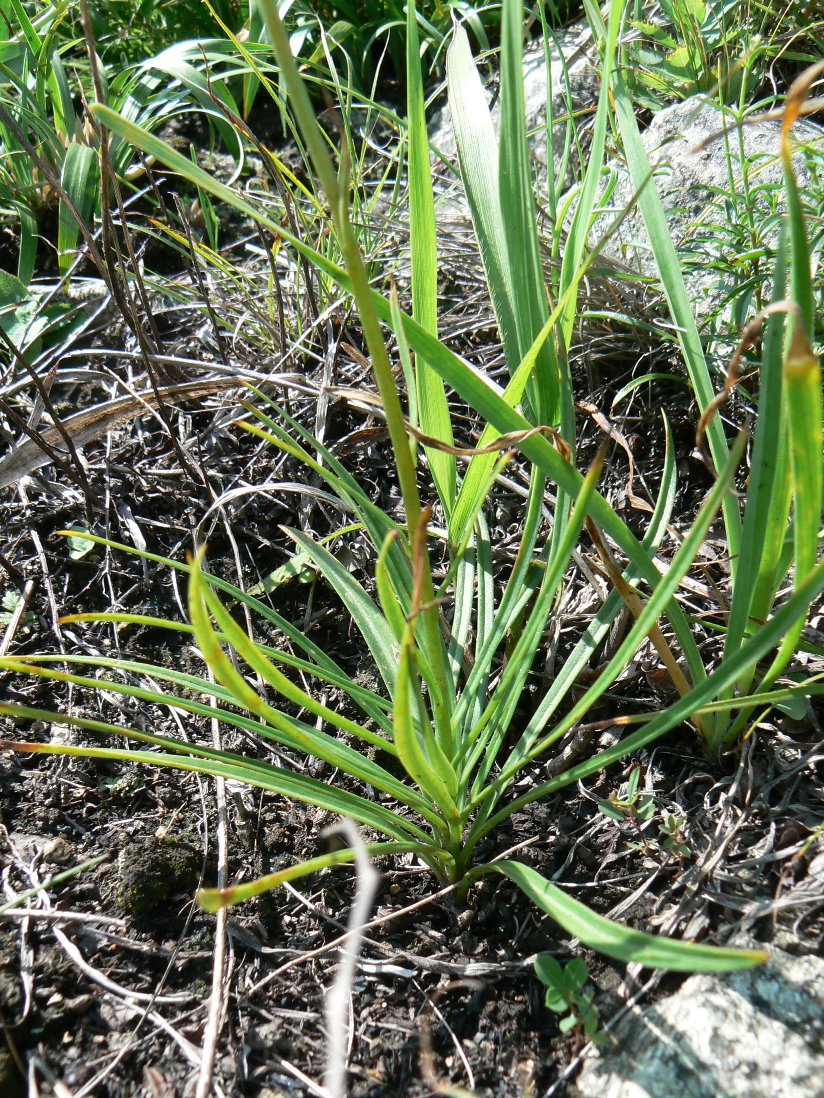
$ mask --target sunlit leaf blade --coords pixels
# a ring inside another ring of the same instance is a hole
[[[520,636],[509,655],[506,666],[480,720],[467,737],[467,741],[475,745],[467,760],[463,779],[468,782],[482,753],[486,756],[477,770],[473,790],[474,794],[484,786],[492,769],[500,763],[501,749],[546,628],[553,602],[578,540],[603,463],[603,454],[600,454],[585,477],[573,511],[558,542],[558,549],[550,562],[543,562],[543,577]]]
[[[413,317],[428,331],[437,336],[437,239],[429,143],[426,123],[416,6],[411,0],[407,8],[406,60],[408,131],[408,175]],[[416,394],[420,429],[427,435],[450,445],[453,440],[451,420],[442,380],[422,357],[418,357],[415,370]],[[454,456],[428,447],[426,452],[435,485],[448,517],[454,505],[456,489],[456,466]]]
[[[202,549],[196,558],[189,585],[189,612],[198,646],[210,670],[242,707],[261,718],[283,743],[322,760],[425,814],[428,808],[418,793],[389,774],[371,759],[340,741],[286,715],[269,704],[239,672],[222,648],[220,640],[211,623],[209,594],[199,566],[202,555]],[[229,627],[227,621],[223,620],[224,629]],[[261,673],[264,666],[257,660]],[[238,639],[236,631],[232,631],[232,636]],[[244,650],[248,652],[248,645],[244,643]]]
[[[423,707],[419,680],[414,667],[414,638],[411,627],[407,625],[401,646],[398,664],[394,719],[395,742],[401,762],[407,772],[444,815],[455,816],[455,775],[437,744]]]
[[[306,654],[311,662],[307,664],[264,646],[268,654],[279,658],[286,664],[308,672],[334,685],[341,686],[352,681],[350,677],[325,651],[315,644],[299,629],[264,602],[231,583],[211,574],[204,574],[205,582],[246,606],[281,632],[301,651]],[[83,536],[90,541],[188,575],[192,573],[192,565],[87,532]],[[386,712],[391,708],[384,700],[368,691],[360,691],[358,699],[359,705],[382,727],[390,729],[378,705]],[[73,620],[106,620],[106,615],[77,615]],[[160,628],[188,628],[158,619],[157,623]],[[67,537],[71,531],[59,531]],[[119,615],[109,620],[121,620]]]
[[[213,888],[200,889],[197,894],[197,901],[206,912],[215,913],[222,908],[232,906],[268,892],[284,884],[341,864],[349,864],[358,858],[359,852],[354,847],[330,852],[293,865],[255,880],[221,889]],[[419,849],[419,844],[411,843],[385,842],[366,845],[366,852],[370,858],[407,853]]]
[[[768,954],[762,951],[724,948],[660,937],[637,931],[599,915],[548,881],[535,870],[518,862],[507,860],[490,865],[487,869],[503,874],[525,893],[533,903],[552,917],[567,932],[580,940],[585,945],[625,963],[632,963],[674,971],[715,973],[749,968],[768,961]]]
[[[468,37],[458,23],[447,56],[447,68],[449,103],[461,168],[461,174],[474,225],[489,290],[508,362],[514,364],[520,361],[514,312],[512,287],[509,275],[505,230],[501,212],[498,142],[482,84],[473,60]]]
[[[286,533],[302,548],[338,595],[364,638],[377,666],[380,675],[391,694],[394,690],[398,659],[398,646],[388,623],[375,604],[353,577],[328,551],[297,530],[286,529]]]
[[[784,382],[786,391],[793,491],[794,579],[796,589],[813,568],[817,560],[824,494],[821,369],[818,358],[811,346],[802,323],[798,322],[794,326],[784,366]],[[771,684],[797,649],[805,618],[801,615],[785,638],[776,663],[765,678]]]
[[[89,224],[93,214],[99,189],[99,176],[97,154],[91,147],[73,141],[66,151],[61,177],[61,184],[83,222]],[[60,273],[65,274],[74,261],[76,244],[80,231],[78,223],[65,202],[61,198],[58,216],[58,264]]]
[[[523,62],[524,13],[522,0],[504,0],[501,17],[501,74],[498,199],[502,221],[513,313],[517,336],[517,354],[510,362],[510,370],[523,358],[549,318],[537,228],[537,213],[533,196],[529,149],[527,144]],[[554,344],[551,338],[543,342],[537,356],[532,385],[526,393],[534,407],[535,423],[561,426],[561,379]]]
[[[636,191],[640,191],[638,203],[645,225],[696,399],[702,412],[714,398],[714,391],[694,313],[686,288],[680,263],[655,181],[649,179],[651,168],[641,139],[634,107],[620,68],[613,73],[612,92],[630,177]],[[730,497],[724,504],[725,527],[732,570],[734,575],[740,548],[741,523],[736,497]],[[708,427],[708,443],[717,470],[724,466],[728,453],[728,447],[720,419],[716,418]],[[600,30],[603,36],[604,30],[602,21]]]

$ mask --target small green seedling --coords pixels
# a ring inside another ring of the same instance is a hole
[[[597,1009],[593,1004],[594,992],[584,990],[589,974],[586,962],[581,958],[575,958],[564,967],[551,955],[540,955],[535,962],[535,973],[547,989],[545,1001],[548,1008],[556,1013],[565,1015],[558,1024],[562,1034],[575,1030],[582,1036],[596,1044],[603,1044],[606,1035],[598,1033],[599,1018]]]
[[[640,767],[635,767],[631,772],[628,780],[626,793],[623,798],[614,793],[610,795],[607,801],[599,803],[599,810],[605,815],[612,819],[620,822],[627,819],[636,821],[640,824],[648,822],[654,814],[654,802],[652,796],[639,794]]]
[[[0,626],[8,626],[14,619],[18,611],[18,607],[22,597],[20,593],[12,589],[4,590],[0,598]],[[26,611],[23,615],[22,620],[26,625],[31,624],[36,620],[36,616],[30,611]]]
[[[659,829],[661,836],[659,840],[661,848],[668,854],[681,860],[688,858],[691,854],[691,850],[684,837],[682,830],[684,818],[668,813],[664,817]]]
[[[599,803],[599,811],[611,819],[619,822],[630,821],[640,834],[645,826],[654,818],[655,812],[654,798],[648,794],[640,794],[639,787],[641,768],[636,766],[630,773],[627,783],[626,792],[622,797],[615,793],[611,794],[607,801]],[[665,853],[682,861],[690,856],[691,850],[684,837],[683,832],[684,818],[667,812],[659,825],[659,846]],[[639,849],[648,850],[651,843],[645,840]]]

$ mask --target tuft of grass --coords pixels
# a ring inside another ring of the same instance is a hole
[[[282,85],[314,175],[311,192],[331,244],[311,245],[302,232],[209,175],[130,119],[99,103],[92,110],[99,125],[252,219],[353,300],[376,385],[374,403],[388,428],[403,507],[382,511],[330,450],[261,390],[251,393],[242,426],[298,462],[336,496],[372,550],[369,581],[354,576],[329,546],[291,529],[296,568],[310,564],[349,615],[379,682],[368,689],[283,615],[208,571],[202,545],[187,565],[88,535],[90,539],[188,576],[188,623],[128,614],[79,615],[73,618],[164,628],[196,642],[205,666],[201,674],[108,658],[61,656],[5,657],[0,669],[97,690],[104,672],[106,691],[222,722],[325,764],[340,778],[327,781],[243,755],[81,717],[59,718],[104,736],[124,735],[139,746],[84,748],[35,743],[6,743],[16,751],[133,761],[229,778],[349,817],[375,832],[372,855],[413,854],[465,896],[485,873],[501,873],[580,942],[622,961],[686,971],[722,971],[760,963],[765,954],[656,937],[607,920],[518,859],[481,857],[499,825],[528,804],[588,777],[690,721],[712,755],[735,742],[756,707],[767,700],[797,646],[807,607],[824,589],[824,565],[817,557],[817,525],[821,509],[821,403],[817,361],[810,349],[809,255],[790,165],[787,176],[790,217],[783,262],[790,268],[790,303],[770,313],[769,372],[783,395],[768,425],[757,424],[755,439],[767,470],[748,490],[744,510],[733,486],[748,438],[727,440],[675,252],[640,143],[632,102],[617,61],[621,12],[613,5],[606,26],[590,13],[602,44],[603,81],[591,159],[579,193],[554,301],[544,297],[522,105],[522,4],[506,0],[501,12],[501,131],[496,141],[477,99],[479,82],[465,34],[455,31],[447,67],[461,166],[507,359],[509,379],[503,390],[451,351],[437,334],[437,257],[413,3],[408,9],[408,158],[412,205],[413,316],[404,313],[397,294],[375,290],[350,212],[352,158],[345,140],[334,160],[273,0],[260,4]],[[652,560],[670,522],[675,494],[675,460],[668,445],[658,499],[639,540],[598,490],[603,453],[583,473],[576,468],[573,395],[565,358],[575,318],[578,288],[595,253],[587,240],[606,135],[613,116],[620,131],[708,439],[715,482],[663,575]],[[615,718],[615,727],[631,729],[612,747],[564,765],[562,750],[646,643],[654,645],[679,695],[658,713]],[[587,536],[613,588],[527,716],[519,706],[562,593],[573,554]],[[692,626],[674,596],[720,513],[725,524],[736,586],[723,661],[706,667]],[[489,528],[496,478],[516,451],[530,464],[530,486],[517,556],[500,569]],[[209,911],[357,856],[354,847],[310,859],[249,883],[199,893]],[[624,605],[633,619],[624,639],[585,689],[579,678]],[[484,422],[478,446],[458,448],[449,412],[450,389]],[[259,616],[276,635],[272,644],[255,640],[234,620],[234,603]],[[754,568],[771,592],[763,619],[752,613],[753,585],[739,579]],[[762,541],[769,521],[792,510],[792,544]],[[6,704],[0,711],[28,719],[57,720],[54,713]],[[787,135],[809,87],[809,77],[784,115]],[[560,770],[519,790],[525,775],[544,763]],[[322,686],[334,686],[346,703],[332,708],[317,697]],[[793,592],[781,603],[774,593],[792,563]],[[542,521],[549,487],[555,491],[550,529]],[[400,363],[391,358],[386,331],[392,332]],[[802,476],[814,457],[819,474]],[[409,380],[405,400],[398,374]]]

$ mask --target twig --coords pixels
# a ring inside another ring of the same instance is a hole
[[[217,1045],[224,1016],[226,966],[228,909],[220,908],[215,917],[215,943],[211,990],[208,1015],[203,1040],[196,1093],[196,1098],[206,1098],[211,1091]],[[226,888],[228,884],[228,824],[225,779],[217,777],[215,785],[217,808],[217,887]],[[219,751],[222,747],[219,720],[211,718],[212,744]],[[217,708],[215,698],[210,698],[211,707]]]
[[[345,945],[341,952],[341,961],[335,981],[327,994],[325,1008],[327,1048],[327,1062],[324,1077],[324,1087],[330,1098],[344,1098],[346,1091],[348,1044],[353,1033],[350,1013],[349,1024],[344,1024],[344,1017],[347,1013],[347,1005],[351,1002],[352,990],[359,954],[369,913],[377,890],[379,877],[368,856],[366,847],[353,823],[344,819],[336,830],[345,834],[348,844],[356,850],[357,888],[349,919]]]
[[[36,586],[36,581],[31,578],[25,585],[0,643],[0,656],[5,656],[8,652],[27,608],[29,602]]]

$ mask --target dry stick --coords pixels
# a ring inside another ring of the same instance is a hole
[[[67,922],[82,925],[106,925],[125,929],[128,925],[126,920],[101,914],[61,910],[44,910],[37,908],[25,907],[27,908],[13,908],[6,911],[0,912],[0,918],[15,919],[33,918],[48,922]],[[115,936],[111,937],[116,942],[121,940]]]
[[[48,388],[28,358],[11,340],[4,329],[0,325],[0,338],[13,355],[17,363],[30,377],[46,410],[50,416],[54,425],[59,432],[73,461],[75,471],[71,473],[71,467],[67,469],[84,494],[87,518],[91,519],[92,507],[91,489],[76,448],[70,434],[66,429],[52,402]],[[36,439],[40,437],[36,434],[31,436]]]
[[[140,266],[133,242],[119,183],[113,172],[111,178],[112,189],[117,205],[120,227],[132,267],[133,275],[145,316],[151,331],[155,352],[161,355],[164,353],[164,346],[154,316],[143,279],[141,275]]]
[[[36,580],[30,579],[25,585],[0,643],[0,656],[5,656],[8,652],[27,607],[36,586]]]
[[[49,571],[47,559],[39,535],[33,527],[29,527],[29,532],[42,573],[48,599],[53,630],[59,644],[61,653],[65,653],[65,648],[63,642],[63,635],[59,620],[60,614],[58,609]],[[20,494],[25,506],[29,508],[29,500],[21,485]]]
[[[348,1051],[347,1044],[353,1033],[350,1016],[348,1026],[344,1021],[351,998],[358,958],[368,918],[378,886],[379,877],[370,859],[365,845],[353,823],[345,818],[334,831],[341,831],[356,852],[357,885],[355,898],[348,921],[347,944],[341,951],[342,958],[336,978],[326,997],[325,1011],[327,1046],[327,1062],[324,1077],[324,1087],[331,1098],[345,1098]]]
[[[217,1046],[224,1015],[224,987],[226,968],[228,909],[224,907],[217,911],[215,923],[215,943],[211,991],[208,1016],[204,1036],[195,1098],[206,1098],[211,1090]],[[217,851],[218,857],[217,888],[226,888],[228,883],[228,826],[225,778],[215,778],[215,792],[217,804]],[[211,717],[212,744],[217,751],[222,749],[219,720]],[[217,708],[216,699],[210,698],[211,708]],[[214,681],[211,671],[209,677]]]

